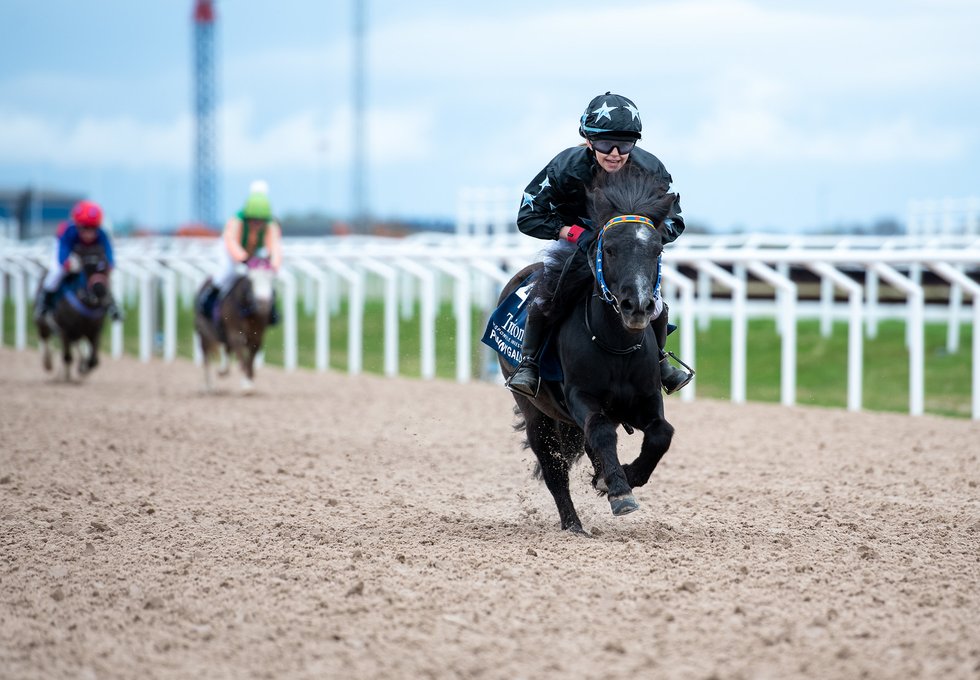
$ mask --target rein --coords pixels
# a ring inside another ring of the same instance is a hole
[[[630,354],[642,348],[643,342],[642,334],[639,342],[625,349],[613,348],[598,339],[591,327],[590,318],[590,313],[591,303],[587,302],[585,306],[585,323],[587,331],[592,341],[601,349],[609,353],[617,355],[625,355]]]

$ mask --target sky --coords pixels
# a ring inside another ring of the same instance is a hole
[[[241,207],[251,179],[267,179],[274,210],[279,214],[319,212],[345,217],[351,212],[353,154],[367,162],[366,191],[371,214],[382,219],[454,219],[460,189],[500,187],[513,192],[515,216],[523,187],[561,150],[579,143],[578,118],[593,97],[609,90],[633,98],[643,121],[642,147],[660,157],[672,175],[688,221],[719,231],[798,232],[895,218],[904,223],[909,200],[980,195],[980,3],[975,0],[688,0],[660,1],[496,0],[484,3],[366,0],[367,122],[365,138],[352,138],[353,0],[217,0],[218,147],[221,217]],[[0,18],[0,190],[35,186],[82,193],[103,203],[110,218],[169,228],[192,219],[193,97],[191,0],[2,0]]]

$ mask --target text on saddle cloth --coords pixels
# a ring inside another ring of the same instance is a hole
[[[522,347],[528,311],[532,300],[530,293],[535,281],[540,274],[539,270],[529,275],[518,288],[508,295],[490,315],[482,342],[493,349],[510,364],[516,367],[523,358]],[[561,381],[563,377],[560,364],[549,335],[541,355],[539,369],[541,379],[549,381]]]

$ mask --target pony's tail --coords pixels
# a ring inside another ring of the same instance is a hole
[[[526,418],[520,408],[515,404],[513,410],[515,417],[513,428],[515,432],[526,432],[527,426]],[[541,465],[537,462],[535,462],[533,473],[533,477],[539,480],[543,479]],[[526,436],[522,441],[522,448],[526,450],[530,448],[530,444]]]

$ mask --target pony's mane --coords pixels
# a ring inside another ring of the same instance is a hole
[[[676,199],[676,195],[667,193],[669,186],[660,178],[632,165],[628,165],[616,173],[602,173],[588,192],[589,213],[598,228],[614,216],[625,214],[633,214],[645,216],[658,225],[666,218]]]
[[[590,216],[596,229],[600,229],[612,217],[625,214],[641,215],[651,219],[658,227],[669,214],[676,200],[676,194],[666,193],[669,186],[664,181],[637,167],[628,165],[616,173],[600,173],[587,193]],[[581,299],[593,284],[594,279],[588,258],[570,258],[578,246],[563,240],[552,246],[544,257],[544,271],[535,288],[535,296],[545,316],[561,316],[571,303]]]

